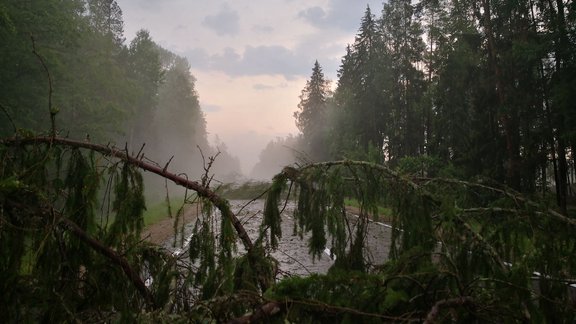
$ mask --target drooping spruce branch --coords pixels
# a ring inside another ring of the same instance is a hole
[[[426,181],[429,183],[436,182],[459,185],[465,187],[474,188],[478,188],[496,193],[509,198],[515,201],[540,210],[542,206],[535,202],[526,198],[519,193],[509,189],[507,190],[497,188],[480,183],[465,181],[456,179],[440,178],[416,178],[416,180],[421,180]],[[562,222],[568,225],[576,227],[576,219],[570,218],[550,208],[547,208],[540,213],[545,214],[550,217]]]
[[[496,226],[491,229],[486,220],[465,218],[465,215],[493,214],[520,215],[538,215],[531,221],[541,223],[550,222],[559,226],[566,225],[570,228],[576,225],[576,221],[524,197],[519,193],[503,188],[496,188],[484,184],[453,179],[426,179],[402,175],[385,165],[362,161],[343,160],[310,164],[300,168],[286,167],[275,179],[279,181],[291,181],[301,186],[298,208],[311,218],[321,212],[328,218],[326,211],[311,209],[320,197],[325,205],[336,199],[338,192],[350,187],[357,191],[354,195],[362,198],[361,207],[372,204],[379,199],[377,195],[388,196],[387,200],[379,202],[393,206],[393,224],[395,228],[403,230],[399,242],[404,246],[404,250],[425,245],[427,250],[434,249],[444,235],[451,235],[459,241],[480,248],[489,256],[500,271],[507,272],[506,262],[510,262],[516,248],[508,241],[521,234],[515,234],[503,227]],[[329,190],[330,173],[336,173],[343,169],[348,170],[353,176],[347,185],[340,184]],[[491,198],[490,207],[485,207],[486,201],[473,200],[476,206],[468,206],[466,201],[459,202],[472,192],[478,193],[479,189]],[[314,190],[328,190],[328,196],[314,193],[315,199],[309,200]],[[392,231],[392,249],[395,249],[397,231]],[[508,217],[500,217],[499,222],[507,221]],[[318,172],[323,173],[321,177],[313,176]],[[371,187],[381,187],[386,189],[375,190]],[[453,233],[451,227],[456,226]],[[501,200],[506,198],[507,203]]]
[[[66,228],[78,238],[87,244],[93,249],[110,260],[113,263],[121,267],[123,271],[144,299],[148,305],[154,308],[156,306],[152,295],[139,275],[130,265],[126,259],[116,252],[91,237],[77,225],[69,219],[63,217],[59,220]]]
[[[494,192],[518,202],[537,209],[542,209],[542,206],[535,202],[526,198],[520,194],[510,190],[506,190],[479,183],[455,179],[441,178],[426,178],[418,177],[413,179],[406,177],[384,165],[363,161],[342,160],[338,161],[334,161],[315,163],[307,165],[299,169],[296,169],[291,167],[285,168],[282,172],[286,177],[295,182],[302,183],[302,179],[298,177],[309,169],[322,168],[328,168],[336,166],[362,166],[371,168],[377,170],[390,177],[408,185],[412,189],[420,191],[422,195],[433,200],[438,206],[441,202],[433,194],[429,192],[421,185],[417,181],[425,180],[427,183],[438,182],[459,185],[471,188],[479,188],[485,190]],[[554,210],[546,207],[544,210],[537,212],[571,226],[576,226],[576,219],[569,218]]]
[[[415,307],[399,302],[398,306],[390,307],[388,315],[399,315],[404,308],[411,309],[420,321],[435,322],[448,312],[472,318],[496,318],[500,321],[508,316],[528,320],[529,313],[538,314],[543,304],[547,304],[546,314],[562,311],[568,314],[574,309],[569,296],[567,284],[572,282],[575,263],[566,255],[572,255],[574,250],[573,230],[575,221],[510,189],[493,187],[486,184],[453,179],[427,179],[403,175],[385,165],[361,161],[344,160],[311,164],[300,168],[288,167],[275,177],[275,181],[290,181],[301,187],[297,208],[302,208],[308,218],[303,224],[321,214],[324,227],[329,228],[326,210],[313,208],[320,202],[327,206],[344,192],[349,197],[358,198],[370,212],[372,202],[391,209],[394,228],[393,233],[401,233],[398,241],[404,247],[390,261],[373,269],[385,278],[383,295],[389,293],[390,300],[407,298]],[[333,285],[328,280],[339,273],[334,271],[333,276],[328,275],[325,282],[318,284],[311,279],[292,286],[280,283],[271,290],[279,292],[272,298],[278,302],[299,297],[317,300],[321,295],[328,299],[338,295],[333,287],[358,287],[358,279],[344,276],[343,284]],[[286,311],[288,318],[314,314],[325,315],[325,309],[321,307],[303,308],[293,304],[290,312]],[[498,278],[502,284],[489,286],[484,284],[481,278]],[[535,273],[546,273],[538,276],[540,293],[535,293]],[[278,209],[278,193],[270,203],[270,208]],[[374,293],[367,308],[371,307],[378,293]],[[350,291],[345,289],[346,302],[350,302]],[[499,318],[497,312],[507,312]],[[337,262],[343,257],[337,253]],[[550,303],[558,299],[564,302]],[[273,209],[272,216],[278,215]]]
[[[347,267],[352,266],[358,270],[364,269],[362,254],[367,228],[367,220],[371,217],[378,217],[378,206],[388,196],[393,197],[395,214],[403,214],[394,221],[396,228],[404,227],[401,242],[405,249],[420,246],[430,249],[434,246],[433,232],[429,215],[432,209],[441,205],[432,195],[415,183],[384,165],[363,161],[343,160],[310,164],[300,168],[287,167],[276,177],[277,181],[290,181],[298,184],[300,191],[295,217],[300,227],[312,234],[309,244],[311,253],[318,255],[323,251],[327,242],[325,228],[333,238],[331,251],[339,255],[336,262]],[[360,218],[354,233],[352,233],[344,211],[344,196],[356,198],[360,205]],[[392,242],[396,241],[398,231],[394,230]],[[350,249],[346,249],[347,241]]]
[[[19,138],[12,138],[0,140],[1,144],[9,146],[19,146],[45,144],[54,146],[55,145],[86,149],[91,151],[100,153],[106,156],[111,156],[124,161],[129,164],[146,171],[151,172],[171,181],[176,184],[196,192],[198,196],[207,200],[219,210],[222,217],[230,222],[222,222],[222,225],[231,224],[247,252],[247,259],[250,266],[254,269],[256,274],[255,278],[261,291],[265,291],[270,285],[270,273],[260,273],[264,271],[258,264],[261,260],[259,256],[259,249],[254,249],[255,246],[244,227],[238,218],[231,210],[228,200],[222,197],[206,186],[182,176],[172,173],[161,167],[129,154],[124,150],[109,146],[57,137],[41,137]]]
[[[50,222],[52,218],[56,219],[56,224],[60,224],[77,238],[88,245],[94,250],[111,261],[115,265],[119,266],[143,298],[148,306],[152,308],[156,307],[153,295],[146,286],[139,274],[124,257],[101,242],[93,238],[74,222],[58,213],[54,209],[40,208],[33,214],[42,216],[42,217],[46,223]],[[28,209],[29,207],[17,202],[8,200],[6,202],[8,206],[22,210]]]
[[[111,156],[117,158],[146,171],[152,172],[181,186],[194,191],[201,197],[208,199],[221,213],[223,217],[230,219],[238,235],[247,251],[251,251],[254,245],[240,221],[231,210],[228,201],[220,196],[209,188],[197,182],[170,172],[161,167],[131,156],[125,151],[109,146],[57,137],[32,137],[30,138],[12,138],[1,140],[0,143],[9,146],[26,145],[47,144],[60,145],[77,148],[82,148],[97,152],[107,156]]]
[[[405,176],[397,172],[385,165],[365,161],[345,160],[322,162],[309,164],[299,169],[291,168],[285,168],[282,172],[292,180],[297,181],[299,175],[309,169],[320,168],[328,168],[336,166],[362,166],[377,170],[390,177],[405,183],[415,190],[423,190],[423,194],[431,198],[435,199],[433,195],[425,191],[419,182],[424,181],[428,183],[437,182],[460,185],[464,187],[479,188],[485,190],[494,192],[535,208],[542,208],[539,204],[526,198],[520,194],[510,189],[502,189],[480,183],[448,178],[433,178],[415,177],[413,178]],[[557,219],[570,225],[576,226],[576,220],[567,217],[548,207],[544,212]]]

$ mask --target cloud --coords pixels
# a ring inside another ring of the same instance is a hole
[[[273,32],[274,30],[275,29],[271,26],[267,25],[253,25],[251,30],[257,33],[268,34]]]
[[[156,8],[159,4],[159,2],[154,0],[142,0],[137,3],[137,6],[144,9],[152,9]]]
[[[183,53],[187,58],[192,68],[204,71],[218,71],[232,77],[272,75],[281,75],[287,80],[292,80],[299,77],[310,77],[315,59],[318,60],[328,78],[334,78],[341,62],[340,52],[344,51],[342,44],[321,43],[313,38],[301,42],[294,50],[279,45],[259,46],[247,46],[242,54],[230,47],[225,48],[221,53],[210,55],[202,48],[194,48]],[[267,90],[262,84],[252,87],[256,90]]]
[[[224,50],[223,54],[218,54],[210,56],[210,64],[208,67],[209,69],[221,71],[227,74],[232,75],[238,75],[234,71],[240,68],[238,65],[242,58],[233,48],[227,46]]]
[[[228,3],[224,3],[218,13],[214,15],[205,16],[202,22],[202,25],[216,32],[217,35],[222,36],[227,36],[225,35],[233,36],[238,34],[240,29],[239,16],[238,12],[229,8]]]
[[[302,62],[302,58],[297,56],[294,52],[283,46],[277,45],[272,45],[270,46],[259,46],[255,47],[251,46],[246,47],[241,64],[243,72],[246,71],[252,71],[256,74],[282,74],[288,77],[299,75],[302,71],[300,64]]]
[[[273,86],[267,85],[259,83],[257,84],[255,84],[251,87],[254,89],[260,91],[270,90],[276,88]]]
[[[191,66],[191,67],[195,68],[202,69],[209,67],[210,63],[210,57],[206,50],[202,48],[194,48],[189,50],[182,54],[188,59],[188,60]]]
[[[218,112],[222,110],[222,107],[218,105],[208,104],[201,104],[202,110],[205,112]]]
[[[188,26],[186,26],[182,24],[178,24],[178,25],[174,27],[174,31],[178,31],[187,30],[189,29]]]
[[[184,53],[193,68],[203,70],[219,71],[233,77],[244,76],[269,75],[282,75],[287,79],[292,79],[299,76],[308,75],[309,69],[315,60],[307,53],[298,51],[298,52],[293,51],[283,46],[277,45],[271,45],[269,46],[246,46],[242,55],[230,47],[225,48],[222,53],[212,55],[208,55],[202,48],[195,48]],[[305,64],[302,62],[310,62]]]
[[[325,29],[325,28],[338,29],[348,31],[358,29],[362,17],[368,4],[370,4],[370,6],[372,13],[378,15],[382,5],[381,1],[377,2],[373,0],[366,0],[368,2],[344,0],[330,0],[324,8],[317,6],[310,7],[299,12],[297,17],[314,26]]]
[[[288,83],[284,82],[280,82],[280,83],[273,84],[275,85],[261,83],[257,83],[252,86],[253,89],[259,91],[263,91],[277,89],[281,89],[286,88],[289,86]]]
[[[321,7],[315,6],[316,7],[311,7],[301,11],[298,13],[298,17],[303,19],[308,22],[312,24],[319,22],[324,20],[326,16],[326,12]]]
[[[228,0],[203,4],[195,13],[200,16],[195,20],[197,26],[185,25],[187,29],[182,28],[183,23],[176,19],[169,30],[170,34],[180,34],[180,38],[187,42],[179,53],[187,57],[193,69],[200,71],[220,72],[230,77],[255,76],[270,76],[281,75],[287,80],[303,77],[308,78],[311,74],[311,69],[316,59],[321,64],[328,78],[334,79],[347,43],[351,40],[350,33],[358,30],[367,2],[345,0],[299,1],[300,5],[287,5],[285,1],[283,7],[267,2],[264,7],[285,10],[286,15],[275,19],[273,14],[268,15],[256,10],[257,6],[239,5]],[[381,0],[367,0],[376,14]],[[215,35],[235,37],[213,37]]]

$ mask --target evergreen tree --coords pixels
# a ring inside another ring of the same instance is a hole
[[[352,48],[349,44],[346,49],[346,53],[342,59],[342,63],[338,71],[338,75],[337,88],[334,94],[332,104],[329,108],[330,123],[329,134],[332,141],[330,148],[330,155],[333,157],[339,157],[351,150],[357,149],[357,131],[353,124],[353,118],[357,118],[356,112],[351,109],[347,108],[352,100],[353,96],[355,83],[352,77],[354,68],[354,64]]]
[[[365,154],[373,147],[380,155],[383,147],[386,110],[385,103],[382,99],[382,85],[387,68],[384,49],[382,47],[375,19],[369,7],[367,7],[353,45],[348,47],[347,52],[342,61],[335,98],[341,118],[337,119],[342,123],[333,128],[337,132],[343,129],[349,130],[340,141],[342,146],[336,148],[335,156],[355,152]]]
[[[378,163],[346,159],[285,168],[272,179],[260,227],[249,236],[228,202],[210,189],[210,175],[203,176],[201,184],[150,163],[142,155],[132,156],[122,148],[56,136],[35,136],[16,127],[44,133],[56,114],[57,127],[67,135],[100,130],[104,138],[120,128],[109,121],[128,124],[132,140],[160,146],[173,136],[187,156],[195,143],[208,150],[205,162],[218,151],[207,146],[205,125],[187,60],[156,46],[147,32],[141,30],[128,48],[122,45],[121,14],[115,1],[5,1],[0,4],[0,114],[0,134],[0,310],[7,322],[210,322],[271,320],[288,321],[348,321],[569,322],[574,320],[573,285],[576,270],[574,230],[576,223],[570,212],[570,178],[575,142],[576,8],[573,1],[443,0],[392,0],[385,5],[378,25],[368,7],[354,43],[348,47],[341,65],[336,96],[322,95],[323,73],[317,61],[295,116],[303,134],[313,139],[319,125],[327,125],[338,155],[368,159],[375,148]],[[187,260],[140,241],[144,209],[143,180],[137,167],[195,191],[203,205],[192,230]],[[309,253],[318,257],[328,248],[338,257],[328,274],[276,280],[277,264],[270,256],[282,234],[280,209],[285,188],[297,191],[294,232],[308,239]],[[220,156],[213,171],[235,181],[240,164],[219,141]],[[383,209],[392,227],[390,240],[369,236],[368,220],[380,218]],[[553,169],[558,209],[549,209],[549,196],[533,202],[517,190],[538,198],[536,189],[548,190],[549,169]],[[377,246],[390,246],[390,260],[377,265],[365,252],[368,238]],[[276,163],[269,157],[297,139],[289,138],[271,142],[261,156],[261,169]],[[345,197],[359,203],[357,219],[345,214]],[[177,148],[166,148],[163,154],[180,154]],[[244,244],[244,250],[234,250],[237,238]],[[441,178],[431,178],[431,170],[443,173]]]
[[[134,149],[140,149],[141,143],[152,142],[156,134],[151,133],[149,124],[153,117],[158,104],[158,91],[162,78],[162,70],[157,46],[152,40],[147,30],[139,30],[130,44],[129,53],[129,77],[133,83],[135,100],[132,104],[131,110],[129,113],[129,130],[128,143],[132,144]]]
[[[154,108],[152,119],[146,122],[147,131],[155,136],[148,138],[144,152],[151,159],[160,163],[170,163],[171,167],[181,170],[191,178],[199,179],[203,173],[201,152],[211,157],[215,153],[208,143],[205,117],[201,109],[195,85],[196,78],[190,73],[190,65],[186,59],[156,45],[159,56],[163,77],[162,82],[158,86],[157,104]],[[156,177],[146,177],[149,194],[154,194],[157,198],[165,196],[164,188],[165,184]]]
[[[56,1],[50,0],[32,3],[13,0],[6,0],[0,5],[2,14],[0,21],[0,62],[2,69],[0,76],[0,104],[2,108],[0,123],[0,133],[6,135],[14,131],[13,127],[28,129],[40,129],[48,124],[49,116],[45,113],[48,109],[50,98],[48,94],[49,82],[52,89],[52,108],[57,110],[63,106],[62,98],[67,95],[65,89],[72,75],[67,64],[73,60],[80,46],[81,31],[86,29],[82,18],[83,6],[82,1],[74,0]],[[43,64],[48,68],[49,74],[45,70]]]
[[[128,104],[135,99],[131,96],[134,92],[126,75],[125,49],[121,42],[122,19],[120,10],[114,11],[114,33],[110,33],[91,23],[94,18],[94,13],[90,11],[87,2],[76,0],[44,1],[32,4],[27,2],[15,1],[3,2],[5,24],[0,25],[2,40],[0,47],[0,59],[5,67],[0,76],[0,103],[4,106],[2,114],[11,116],[0,122],[1,133],[13,132],[12,121],[17,128],[38,130],[45,126],[47,115],[41,112],[48,110],[49,100],[55,115],[57,129],[65,129],[70,136],[84,136],[88,133],[95,140],[108,140],[117,136],[126,117]],[[49,97],[48,93],[49,78],[52,91]]]
[[[498,142],[490,130],[492,124],[481,118],[484,109],[477,106],[482,103],[483,96],[479,82],[482,78],[481,65],[483,58],[481,35],[475,26],[470,3],[462,2],[452,2],[448,9],[446,20],[440,23],[441,34],[445,35],[445,42],[438,44],[437,52],[441,60],[437,72],[437,83],[431,85],[433,92],[433,131],[430,135],[431,140],[428,144],[430,153],[454,164],[467,176],[481,174],[482,165],[490,163],[487,159],[494,158],[497,154],[492,145]]]
[[[129,108],[135,99],[135,94],[128,77],[127,62],[127,49],[123,42],[123,23],[122,12],[114,1],[89,1],[86,5],[87,10],[83,16],[86,26],[82,34],[79,48],[74,54],[69,62],[68,69],[71,73],[67,83],[64,108],[58,117],[64,123],[71,126],[69,130],[73,136],[85,136],[87,132],[93,140],[109,141],[116,138],[124,132],[123,128],[125,120],[129,117]]]
[[[574,106],[574,84],[576,84],[576,57],[574,53],[576,48],[576,41],[574,34],[576,23],[574,3],[570,1],[558,0],[554,1],[537,1],[536,8],[532,8],[532,12],[539,12],[541,16],[539,20],[544,24],[543,37],[546,42],[549,58],[543,58],[541,64],[541,74],[544,91],[543,95],[548,123],[549,148],[553,161],[555,185],[558,205],[566,212],[569,187],[568,151],[572,151],[572,162],[574,166],[575,156],[574,152],[576,128],[575,123],[576,110]]]
[[[425,145],[424,138],[426,131],[424,127],[423,96],[426,90],[423,73],[419,66],[423,61],[425,46],[422,39],[423,31],[419,23],[414,16],[414,8],[409,0],[392,0],[384,5],[380,26],[384,44],[387,49],[390,68],[390,86],[387,90],[387,101],[390,107],[388,134],[388,150],[387,154],[390,159],[396,159],[408,156],[414,156],[425,153]]]
[[[299,110],[294,113],[296,124],[302,134],[302,139],[305,149],[313,160],[323,160],[327,158],[327,145],[328,141],[326,128],[327,100],[330,95],[329,81],[325,79],[320,64],[315,61],[311,77],[307,82],[300,97]]]
[[[445,61],[446,46],[449,41],[446,26],[448,23],[448,0],[427,0],[419,3],[415,8],[415,16],[421,24],[423,28],[426,47],[423,57],[423,61],[425,68],[425,80],[427,88],[422,100],[422,120],[425,132],[424,142],[426,147],[425,153],[429,155],[436,155],[435,146],[434,135],[437,131],[434,121],[435,108],[435,97],[439,79],[439,71]]]
[[[91,27],[98,31],[112,41],[115,45],[120,46],[124,41],[123,32],[123,24],[122,11],[121,9],[115,0],[87,0],[88,8],[88,15]]]

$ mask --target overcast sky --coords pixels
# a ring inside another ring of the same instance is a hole
[[[207,122],[210,142],[215,143],[217,134],[220,141],[226,143],[229,151],[240,158],[243,171],[248,174],[258,159],[258,154],[271,139],[297,133],[293,114],[297,109],[300,93],[311,73],[314,61],[318,60],[327,78],[336,82],[336,73],[347,44],[352,43],[367,5],[378,16],[382,7],[382,0],[219,0],[116,0],[123,11],[125,35],[129,43],[138,29],[147,29],[155,41],[165,48],[188,58],[192,68],[191,72],[197,79],[196,87]]]

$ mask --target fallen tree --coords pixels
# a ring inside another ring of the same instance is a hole
[[[127,151],[104,145],[55,137],[21,137],[0,140],[0,269],[4,275],[0,281],[2,311],[11,320],[89,321],[126,320],[208,320],[244,322],[261,321],[428,321],[571,321],[575,312],[573,290],[576,262],[569,257],[575,253],[574,220],[506,188],[486,182],[471,182],[446,178],[432,179],[401,174],[385,165],[361,161],[338,161],[313,164],[298,168],[288,167],[275,177],[268,192],[260,233],[256,240],[251,240],[227,201],[204,183],[190,180],[144,160],[140,153],[132,157]],[[184,261],[140,240],[144,202],[141,171],[151,172],[193,191],[202,202],[203,212],[196,225],[188,253],[189,261]],[[282,236],[281,225],[286,189],[298,200],[295,214],[297,234],[310,233],[309,250],[316,257],[327,247],[338,257],[328,274],[275,280],[275,264],[266,251],[275,248]],[[386,263],[375,264],[365,252],[367,223],[378,218],[380,206],[390,207],[393,231],[390,258]],[[353,224],[345,213],[344,199],[352,197],[359,202],[360,216]],[[242,243],[246,252],[236,252],[236,240]],[[215,214],[220,216],[219,229],[211,220]]]
[[[246,251],[247,265],[255,269],[255,282],[251,285],[261,291],[266,290],[272,279],[266,277],[271,275],[258,272],[263,267],[252,263],[261,261],[257,250],[239,220],[230,209],[229,203],[205,185],[167,171],[168,164],[163,168],[143,160],[143,156],[131,156],[128,152],[109,146],[55,137],[30,137],[26,138],[11,138],[2,140],[2,180],[0,188],[2,208],[2,242],[4,246],[2,268],[9,275],[5,278],[19,277],[26,273],[26,268],[38,268],[49,267],[57,274],[63,270],[57,259],[44,258],[43,254],[61,253],[60,258],[68,258],[70,249],[79,247],[83,255],[74,260],[75,266],[69,267],[64,272],[76,273],[65,280],[77,282],[70,286],[70,293],[79,297],[86,293],[72,286],[84,284],[91,269],[87,260],[93,257],[82,245],[105,257],[122,270],[140,296],[134,300],[128,300],[125,306],[129,312],[136,313],[134,307],[140,307],[137,300],[141,298],[149,310],[160,309],[164,306],[153,295],[170,288],[172,275],[149,290],[144,284],[142,274],[143,268],[152,269],[146,264],[160,261],[145,259],[155,255],[149,246],[139,241],[139,234],[142,227],[142,212],[145,206],[142,194],[142,180],[138,169],[154,173],[181,186],[194,191],[206,207],[206,215],[211,217],[210,205],[216,207],[221,217],[221,228],[218,246],[220,253],[212,255],[212,261],[202,255],[203,263],[210,264],[209,269],[196,269],[206,273],[204,280],[214,280],[217,275],[222,280],[232,281],[234,267],[229,267],[233,261],[232,253],[238,236]],[[95,216],[98,197],[113,203],[113,214]],[[12,308],[15,318],[30,312],[29,306],[20,309]],[[166,276],[170,271],[157,267],[159,273],[147,273],[152,278]],[[108,186],[102,196],[98,195],[99,188],[104,179]],[[59,228],[71,233],[79,242],[72,242]],[[3,291],[8,291],[12,283],[3,280]],[[102,221],[105,216],[106,225],[95,226],[96,217]],[[227,274],[220,273],[224,267],[230,268]],[[60,247],[56,249],[48,249],[49,244]],[[63,309],[70,315],[76,312]],[[122,283],[123,278],[114,278]],[[204,284],[202,279],[195,284]],[[116,187],[111,190],[111,182]],[[213,235],[212,231],[204,235]],[[170,257],[165,254],[161,258]],[[6,306],[11,304],[6,300]]]

